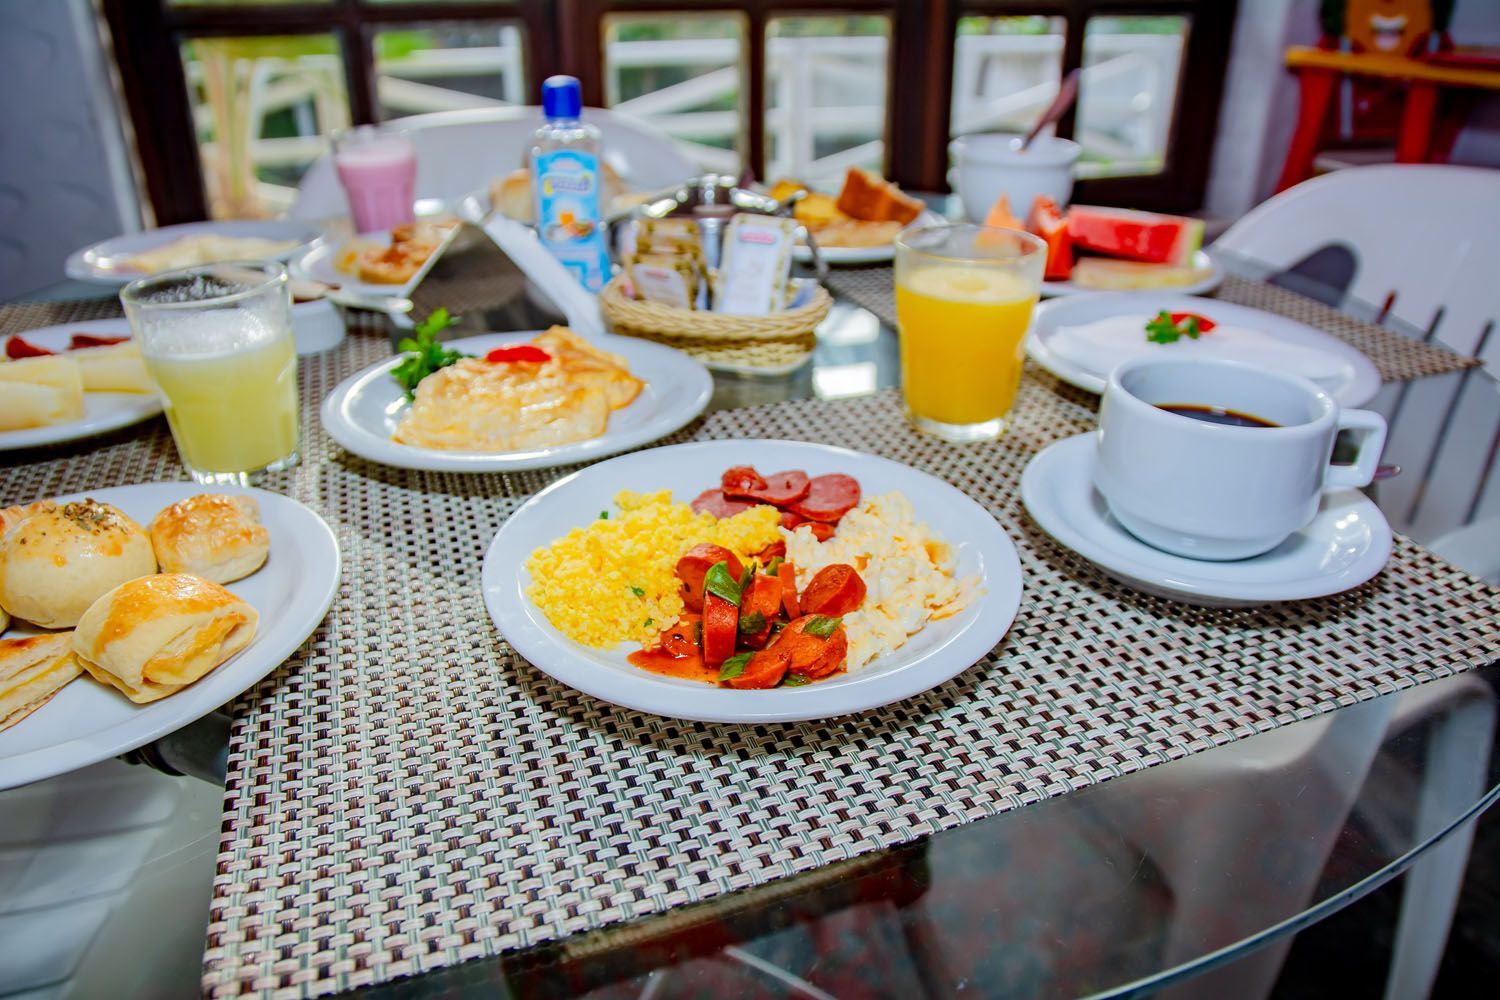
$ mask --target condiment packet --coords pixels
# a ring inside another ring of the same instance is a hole
[[[724,240],[721,265],[715,290],[714,307],[719,312],[747,315],[764,315],[781,309],[787,300],[787,290],[797,223],[794,219],[738,213],[731,219]]]
[[[637,251],[625,264],[637,298],[655,302],[681,309],[694,309],[698,307],[698,293],[702,275],[701,269],[688,254],[654,253]]]

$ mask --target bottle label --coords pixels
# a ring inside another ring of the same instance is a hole
[[[538,231],[542,241],[559,261],[567,267],[589,291],[598,292],[610,278],[610,267],[602,224],[599,162],[595,153],[570,148],[541,153],[535,160]]]

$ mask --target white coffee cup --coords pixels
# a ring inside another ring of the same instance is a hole
[[[1314,520],[1324,491],[1368,485],[1374,476],[1387,433],[1383,417],[1364,410],[1342,410],[1333,398],[1308,379],[1237,362],[1200,359],[1139,358],[1123,363],[1112,372],[1101,403],[1094,482],[1116,520],[1141,541],[1168,552],[1203,560],[1241,560],[1270,550]],[[1233,426],[1172,412],[1162,406],[1206,408],[1256,417],[1274,426]],[[1348,429],[1357,433],[1360,453],[1352,466],[1330,464],[1337,432]]]
[[[955,138],[948,147],[954,166],[952,182],[971,221],[982,222],[1002,193],[1008,197],[1012,213],[1024,221],[1038,195],[1046,195],[1060,207],[1066,206],[1071,196],[1074,178],[1074,166],[1082,151],[1077,142],[1052,136],[1040,136],[1025,150],[1021,149],[1022,136],[999,134],[980,134]]]

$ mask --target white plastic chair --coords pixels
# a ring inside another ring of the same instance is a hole
[[[470,193],[483,190],[492,181],[523,165],[528,139],[543,121],[539,107],[508,107],[439,112],[392,120],[388,124],[408,130],[418,156],[417,199],[433,199],[451,206]],[[635,118],[605,109],[584,108],[583,119],[602,129],[605,160],[636,189],[655,190],[675,185],[698,172],[668,135]],[[289,218],[315,220],[346,215],[349,209],[329,154],[324,154],[308,169],[299,186],[297,197],[289,213]]]
[[[1358,266],[1348,293],[1357,299],[1381,307],[1392,294],[1391,314],[1421,330],[1436,328],[1436,338],[1461,353],[1474,354],[1487,327],[1500,321],[1500,203],[1500,171],[1477,167],[1393,164],[1344,169],[1309,180],[1264,202],[1228,229],[1212,247],[1283,271],[1325,246],[1341,244],[1353,251]],[[1493,337],[1485,353],[1491,370],[1500,373],[1500,337]]]

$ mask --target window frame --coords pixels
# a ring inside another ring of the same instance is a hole
[[[192,37],[331,33],[340,41],[352,122],[376,123],[373,36],[378,27],[417,22],[506,20],[520,22],[525,30],[525,66],[532,87],[553,73],[571,71],[581,79],[585,104],[604,106],[604,18],[608,14],[739,13],[746,19],[745,86],[741,104],[748,167],[761,178],[765,164],[766,28],[772,17],[879,14],[891,18],[885,130],[885,173],[910,190],[945,191],[957,24],[963,16],[1041,15],[1064,18],[1063,75],[1082,65],[1085,25],[1090,16],[1181,15],[1190,19],[1163,169],[1156,174],[1079,179],[1076,200],[1176,212],[1200,209],[1206,192],[1238,0],[694,0],[514,0],[503,2],[373,3],[368,0],[336,0],[268,6],[168,6],[165,0],[96,0],[108,23],[130,121],[156,223],[166,224],[207,218],[207,202],[180,53],[181,42]],[[1073,137],[1077,124],[1076,106],[1059,120],[1058,135]],[[1181,141],[1186,134],[1209,141]]]

